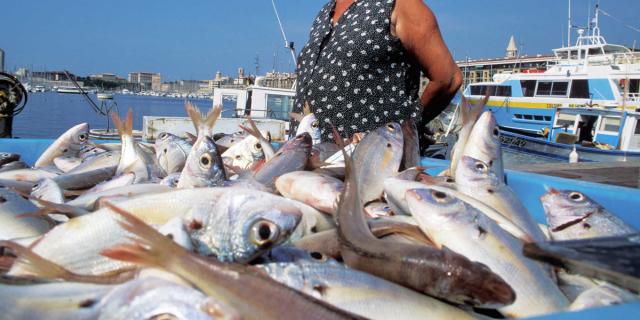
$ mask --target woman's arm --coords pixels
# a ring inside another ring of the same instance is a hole
[[[448,105],[462,84],[462,75],[442,38],[435,15],[422,0],[396,0],[395,8],[391,19],[392,31],[400,40],[405,48],[416,60],[420,65],[423,72],[430,80],[429,84],[422,95],[420,100],[423,107],[423,123],[426,123],[439,115]]]

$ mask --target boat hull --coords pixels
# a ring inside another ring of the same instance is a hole
[[[537,138],[501,130],[500,138],[503,148],[525,153],[551,158],[562,161],[569,161],[569,156],[573,149],[573,145],[562,144],[548,141],[543,138]],[[615,150],[603,150],[595,148],[584,147],[575,145],[578,153],[580,162],[640,162],[640,152],[634,152]]]

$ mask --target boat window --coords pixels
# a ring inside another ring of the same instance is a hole
[[[526,114],[524,115],[523,115],[525,120],[533,120],[533,116],[531,115]]]
[[[544,121],[548,121],[547,122],[551,121],[552,117],[551,119],[551,116],[544,116]]]
[[[556,127],[561,127],[561,128],[566,126],[569,129],[573,129],[575,121],[575,115],[569,114],[562,114],[562,113],[558,115],[558,116],[556,124]]]
[[[578,51],[571,51],[570,54],[571,59],[575,60],[578,59]]]
[[[485,90],[483,90],[484,86],[478,85],[472,85],[470,89],[471,89],[471,95],[483,95]]]
[[[547,81],[540,81],[539,83],[538,81],[538,86],[536,95],[541,96],[547,96],[551,94],[551,91],[553,82]]]
[[[593,48],[589,49],[589,53],[590,57],[592,55],[599,55],[603,54],[602,48]]]
[[[514,115],[516,119],[522,119],[523,117],[523,115],[521,114],[516,114]]]
[[[539,115],[535,115],[534,118],[534,120],[539,121],[544,121],[544,117]]]
[[[552,88],[551,96],[566,96],[567,94],[568,86],[568,82],[554,82]]]
[[[573,80],[572,82],[572,86],[570,96],[572,98],[582,98],[586,99],[590,98],[588,80],[584,79],[586,80]]]
[[[535,80],[523,80],[525,81],[520,81],[523,93],[523,96],[528,97],[533,97],[535,92],[536,82]]]
[[[629,82],[630,85],[629,90],[630,93],[640,93],[640,79],[633,79],[629,80]]]
[[[636,135],[640,135],[640,121],[637,121],[636,124],[636,126],[634,134]]]
[[[236,109],[238,108],[237,104],[238,100],[238,96],[234,94],[223,94],[222,97],[222,117],[229,118],[237,117]]]
[[[283,120],[288,120],[289,112],[291,112],[293,105],[293,97],[283,95],[267,94],[267,117],[269,118]]]
[[[619,131],[621,120],[620,118],[610,117],[604,117],[601,122],[600,129],[601,132],[618,133]]]
[[[511,97],[512,95],[512,90],[511,86],[497,86],[496,92],[496,96],[505,97]]]

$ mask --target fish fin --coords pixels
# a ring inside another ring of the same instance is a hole
[[[311,108],[308,102],[305,102],[303,109],[303,116],[304,116],[308,115],[312,113]]]
[[[290,118],[298,122],[299,122],[303,119],[303,115],[299,113],[290,112],[289,114]]]
[[[133,235],[132,239],[132,243],[118,245],[101,251],[101,255],[116,260],[128,262],[143,266],[163,268],[171,264],[174,259],[178,259],[186,253],[183,248],[148,225],[141,220],[130,213],[110,203],[104,205],[120,217],[118,224],[124,229]]]
[[[19,215],[19,217],[40,216],[45,216],[50,213],[58,213],[63,214],[71,218],[77,217],[83,215],[90,213],[90,212],[84,209],[77,207],[65,204],[60,204],[41,199],[29,195],[29,199],[38,203],[45,207],[35,212]]]
[[[195,143],[197,139],[197,136],[194,135],[188,132],[184,132],[185,135],[187,140],[192,144],[196,144]]]
[[[72,282],[107,284],[120,283],[131,278],[129,275],[123,278],[118,275],[92,276],[94,275],[82,275],[71,272],[63,267],[37,254],[30,249],[11,241],[0,241],[0,247],[8,248],[17,258],[14,261],[13,265],[19,264],[23,270],[19,277],[24,278],[31,278],[51,280],[62,280]]]
[[[191,119],[196,130],[196,134],[198,134],[199,133],[202,122],[203,122],[201,113],[200,112],[191,102],[187,101],[185,104],[185,108],[187,113]]]
[[[254,120],[249,116],[246,117],[246,118],[251,128],[247,128],[247,127],[243,125],[239,125],[239,127],[243,130],[256,138],[261,141],[264,140],[266,141],[266,139],[262,134],[258,128]]]
[[[116,129],[118,130],[119,135],[123,136],[124,130],[123,124],[119,116],[116,112],[112,112],[111,114],[112,120]]]
[[[204,127],[206,131],[206,135],[212,135],[214,125],[220,117],[222,111],[222,107],[219,105],[215,105],[207,114],[204,119]]]
[[[131,108],[129,108],[126,119],[124,125],[124,130],[125,134],[129,136],[133,136],[133,112]]]

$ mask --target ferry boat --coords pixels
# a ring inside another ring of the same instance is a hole
[[[495,74],[493,82],[475,83],[468,86],[463,94],[471,100],[482,98],[486,94],[491,95],[486,107],[493,112],[502,130],[530,136],[544,137],[545,132],[552,130],[555,114],[558,108],[587,108],[626,111],[635,111],[640,108],[640,52],[634,52],[623,46],[608,43],[602,35],[598,24],[600,9],[596,7],[595,19],[588,30],[578,28],[578,37],[575,45],[554,50],[555,60],[544,72],[508,73]]]

